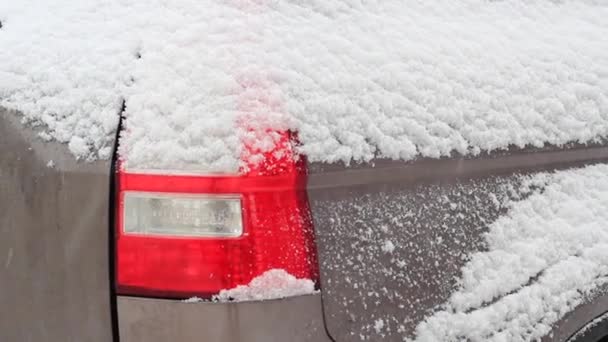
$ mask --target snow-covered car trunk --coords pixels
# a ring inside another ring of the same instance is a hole
[[[592,182],[606,171],[606,167],[581,177],[588,181],[571,186],[591,193],[590,187],[604,191],[604,197],[593,195],[590,204],[577,198],[573,203],[582,204],[582,209],[558,196],[543,198],[550,187],[567,188],[559,177],[544,173],[607,159],[607,147],[528,150],[487,155],[483,157],[436,160],[420,160],[408,163],[377,160],[373,165],[344,167],[317,163],[309,165],[309,198],[316,231],[325,321],[329,334],[338,341],[400,341],[406,338],[423,341],[492,340],[528,340],[544,337],[550,340],[565,340],[586,322],[606,311],[605,268],[605,256],[593,258],[596,273],[578,274],[583,267],[575,263],[565,272],[562,263],[572,257],[606,246],[605,219],[586,212],[595,205],[607,206],[605,189]],[[581,279],[579,284],[566,284],[550,277],[560,266],[567,276]],[[580,226],[580,235],[574,226],[563,225],[559,210]],[[565,206],[546,213],[535,207],[552,204]],[[587,308],[565,319],[565,314],[584,304]],[[572,216],[567,207],[580,213]]]

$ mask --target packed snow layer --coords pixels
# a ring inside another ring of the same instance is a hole
[[[100,0],[39,2],[28,0],[0,2],[0,105],[20,110],[27,121],[45,125],[44,137],[69,143],[70,150],[79,158],[108,157],[121,101],[126,100],[125,130],[119,146],[127,167],[231,172],[239,169],[244,143],[262,151],[271,150],[276,138],[265,134],[270,130],[298,130],[301,150],[312,161],[366,161],[376,156],[407,160],[420,156],[434,157],[519,146],[591,141],[608,135],[608,20],[608,3],[602,1],[444,0],[436,1],[242,0],[220,1],[203,0]]]
[[[280,269],[272,269],[255,278],[247,285],[240,285],[235,288],[222,290],[219,294],[213,297],[213,300],[222,302],[233,301],[252,301],[276,299],[288,297],[315,293],[315,285],[313,281],[309,279],[298,279],[284,270]]]
[[[599,165],[576,170],[537,175],[527,180],[524,185],[531,194],[525,200],[513,202],[508,213],[493,223],[486,236],[489,251],[474,253],[463,269],[459,287],[442,310],[436,312],[417,327],[417,341],[529,341],[538,339],[550,331],[551,325],[584,301],[596,290],[608,282],[608,165]]]

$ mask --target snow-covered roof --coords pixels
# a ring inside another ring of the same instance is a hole
[[[28,121],[45,125],[44,138],[66,142],[77,158],[108,158],[122,100],[126,101],[126,121],[120,149],[128,167],[230,172],[238,170],[243,144],[254,144],[263,150],[272,148],[273,137],[267,130],[298,130],[301,150],[312,161],[364,161],[376,156],[408,160],[418,156],[439,157],[455,152],[475,153],[516,146],[585,142],[608,136],[608,3],[603,1],[443,0],[438,1],[212,0],[100,0],[39,2],[28,0],[0,2],[0,105],[20,110]]]

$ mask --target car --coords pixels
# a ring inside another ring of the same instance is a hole
[[[91,1],[76,4],[63,0],[53,4],[0,4],[0,341],[183,341],[537,341],[608,342],[608,45],[607,6],[598,2],[467,2],[401,3],[218,1],[195,2]]]

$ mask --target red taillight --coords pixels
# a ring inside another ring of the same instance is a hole
[[[120,294],[183,298],[196,296],[208,298],[222,290],[249,283],[255,277],[271,269],[282,269],[299,278],[319,280],[313,230],[305,188],[306,182],[305,164],[302,159],[294,160],[289,135],[284,133],[276,151],[265,153],[265,162],[253,165],[241,176],[223,176],[166,175],[118,172],[117,179],[116,270],[117,292]],[[125,202],[129,210],[125,218]],[[149,220],[145,217],[147,213],[154,217]]]

